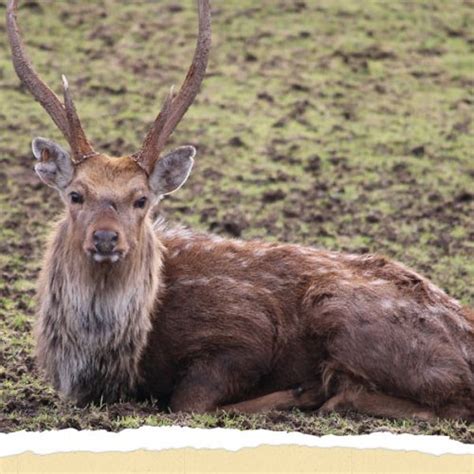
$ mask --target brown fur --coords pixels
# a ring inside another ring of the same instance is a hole
[[[353,409],[382,416],[442,416],[474,418],[474,314],[421,276],[398,263],[376,255],[348,255],[295,245],[223,239],[212,235],[158,225],[153,230],[149,216],[151,204],[140,212],[129,205],[136,197],[132,189],[148,193],[146,176],[131,159],[97,156],[78,166],[74,178],[63,195],[81,185],[88,198],[80,209],[69,203],[67,215],[59,222],[49,246],[39,284],[40,314],[36,329],[38,361],[61,394],[80,403],[129,397],[156,397],[177,410],[209,411],[221,408],[254,411],[273,408],[319,408],[323,411]],[[104,223],[118,230],[125,255],[118,263],[95,263],[87,255],[87,240],[91,230]],[[111,212],[104,203],[113,203],[119,211]]]

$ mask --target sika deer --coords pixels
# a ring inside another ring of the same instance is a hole
[[[194,57],[183,85],[175,96],[172,91],[137,154],[113,158],[95,151],[85,135],[64,78],[64,105],[38,76],[26,56],[16,21],[16,0],[8,0],[7,27],[15,69],[23,83],[48,112],[71,146],[71,154],[51,141],[39,137],[32,141],[37,173],[46,184],[58,190],[67,210],[52,232],[39,282],[39,313],[36,327],[37,361],[62,396],[82,404],[102,399],[108,403],[122,398],[156,397],[168,403],[172,410],[205,411],[220,409],[253,411],[297,407],[318,409],[322,412],[350,409],[381,416],[455,417],[469,419],[474,417],[474,314],[423,277],[400,264],[376,255],[349,255],[293,245],[226,239],[177,227],[153,226],[149,212],[161,196],[177,190],[186,180],[193,164],[194,148],[186,145],[161,157],[166,141],[195,98],[205,73],[210,45],[209,0],[199,0],[199,32]]]

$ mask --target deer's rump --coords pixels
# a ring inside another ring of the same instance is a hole
[[[398,289],[391,294],[388,287],[379,292],[357,287],[351,293],[342,288],[314,305],[319,309],[309,317],[311,329],[320,337],[326,335],[327,359],[324,364],[328,382],[334,376],[340,384],[349,383],[402,398],[416,401],[420,404],[434,408],[440,408],[447,404],[456,404],[460,400],[471,400],[471,410],[474,410],[474,343],[473,328],[466,316],[466,311],[441,304],[434,306],[410,296]],[[319,299],[313,293],[312,298]]]

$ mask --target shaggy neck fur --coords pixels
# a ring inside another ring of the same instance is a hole
[[[38,293],[40,305],[39,318],[35,329],[37,341],[37,360],[58,391],[67,398],[82,404],[93,401],[114,401],[132,394],[140,379],[138,364],[151,327],[150,315],[159,291],[163,249],[149,223],[145,224],[139,245],[129,253],[124,260],[113,264],[98,264],[91,261],[84,253],[82,249],[70,244],[68,222],[65,218],[58,225],[48,247],[45,264],[40,276]]]

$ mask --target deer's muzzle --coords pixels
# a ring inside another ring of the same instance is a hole
[[[118,232],[111,230],[98,230],[94,232],[92,237],[94,248],[90,250],[91,255],[94,261],[101,263],[107,261],[113,263],[117,262],[123,256],[123,251],[117,248],[119,239],[119,235]]]

